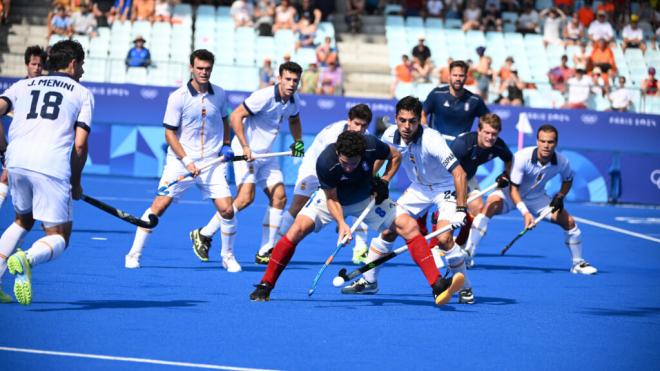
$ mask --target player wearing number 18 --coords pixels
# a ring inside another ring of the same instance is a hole
[[[0,239],[0,276],[8,266],[11,274],[15,275],[14,293],[21,304],[30,304],[32,300],[31,270],[35,265],[55,259],[62,254],[68,243],[72,225],[72,199],[78,200],[82,195],[81,175],[87,156],[87,140],[90,129],[94,101],[90,91],[77,82],[83,74],[84,50],[78,42],[67,40],[54,44],[48,57],[49,75],[18,81],[0,96],[0,115],[14,108],[14,118],[9,130],[9,143],[6,154],[12,200],[16,214],[15,222],[7,228]],[[42,222],[46,236],[38,240],[25,252],[19,250],[9,257],[19,242],[34,225],[35,219]],[[0,141],[0,150],[4,149],[5,143],[3,137]]]

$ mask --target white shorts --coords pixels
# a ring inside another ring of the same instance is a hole
[[[320,185],[316,174],[307,174],[299,173],[295,184],[294,191],[294,195],[300,195],[309,198],[314,192],[318,190]]]
[[[188,178],[177,183],[168,189],[168,197],[177,198],[192,185],[195,183],[203,195],[204,199],[211,199],[231,197],[231,192],[226,178],[227,166],[226,162],[221,164],[205,169],[195,178]],[[189,172],[180,160],[169,157],[168,156],[159,185],[160,187],[168,184]],[[196,166],[202,166],[204,162],[196,162]]]
[[[411,215],[416,218],[421,215],[431,207],[435,205],[438,210],[438,220],[450,220],[454,214],[456,206],[455,193],[453,188],[440,187],[436,186],[423,185],[416,183],[412,183],[404,192],[397,201],[397,204]]]
[[[311,197],[300,212],[299,215],[304,215],[314,221],[315,225],[315,232],[321,231],[322,227],[334,220],[327,207],[325,192],[320,189],[311,196]],[[370,229],[381,232],[389,228],[393,223],[397,215],[397,204],[388,198],[380,204],[375,206],[365,217],[364,222]],[[357,203],[343,206],[343,212],[345,219],[349,216],[358,217],[367,206],[369,202],[369,198]]]
[[[283,183],[283,175],[280,169],[279,160],[278,158],[266,158],[264,159],[258,159],[251,162],[241,161],[237,161],[233,163],[235,176],[236,185],[239,186],[244,183],[255,183],[262,189],[271,187],[279,183]]]
[[[61,224],[72,221],[73,216],[73,212],[70,181],[66,180],[58,179],[48,175],[20,168],[10,168],[8,171],[10,191],[14,208],[17,214],[22,215],[32,212],[33,218],[46,223],[55,224]]]
[[[550,197],[544,194],[539,196],[532,199],[523,199],[524,202],[529,211],[534,215],[539,215],[542,210],[548,206],[551,201]],[[505,214],[513,210],[516,210],[516,207],[513,203],[510,196],[509,189],[505,188],[504,190],[498,189],[490,195],[500,197],[503,201],[502,211],[498,214]],[[544,219],[550,220],[552,216],[552,212]]]

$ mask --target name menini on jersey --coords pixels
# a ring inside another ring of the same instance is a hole
[[[62,88],[73,92],[75,85],[72,83],[68,83],[68,82],[56,79],[35,79],[30,81],[27,85],[28,87],[33,86],[40,86],[53,87]]]

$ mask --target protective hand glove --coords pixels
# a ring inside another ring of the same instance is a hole
[[[375,194],[375,200],[376,204],[381,204],[385,200],[389,198],[389,182],[386,180],[379,177],[374,177],[372,181],[372,194]]]
[[[467,216],[467,207],[463,206],[456,206],[456,210],[454,214],[451,218],[450,223],[453,229],[456,229],[461,227],[466,224]]]
[[[495,180],[499,188],[503,188],[507,187],[510,183],[510,181],[506,172],[502,172],[501,174],[497,176],[496,180]]]
[[[290,148],[294,157],[304,157],[304,144],[302,141],[298,140],[291,144]]]
[[[234,157],[234,153],[229,145],[224,144],[221,148],[220,153],[219,151],[219,156],[223,157],[224,161],[224,162],[228,162],[232,160]]]
[[[550,207],[552,207],[552,213],[563,210],[564,206],[563,200],[565,196],[558,194],[555,195],[550,203]]]

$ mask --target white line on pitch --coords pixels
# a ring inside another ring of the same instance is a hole
[[[656,238],[643,234],[624,229],[605,224],[574,216],[574,220],[597,227],[605,229],[635,237],[647,240],[658,243],[660,243],[660,239]]]
[[[38,354],[58,356],[84,358],[129,362],[153,364],[184,367],[194,368],[224,370],[247,371],[271,371],[267,369],[247,368],[227,366],[207,364],[203,364],[183,362],[176,362],[142,358],[124,357],[80,353],[50,351],[34,349],[22,348],[4,347],[0,346],[0,351],[16,352]]]

